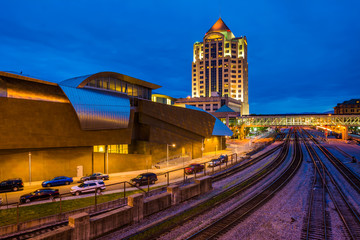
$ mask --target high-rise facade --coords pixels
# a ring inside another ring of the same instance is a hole
[[[247,41],[246,37],[236,37],[226,25],[220,17],[205,35],[202,42],[195,42],[193,50],[192,75],[192,97],[226,96],[242,101],[241,115],[249,115],[248,92],[248,74],[247,51]]]

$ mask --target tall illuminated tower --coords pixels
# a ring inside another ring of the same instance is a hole
[[[226,25],[220,17],[205,35],[202,42],[195,42],[193,50],[192,77],[192,97],[209,97],[217,95],[230,97],[242,101],[241,113],[246,115],[249,114],[248,93],[248,74],[247,51],[247,42],[246,37],[236,37]]]

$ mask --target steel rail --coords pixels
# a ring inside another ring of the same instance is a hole
[[[273,162],[268,165],[262,170],[258,173],[246,179],[240,183],[235,185],[216,195],[212,197],[212,199],[223,194],[227,192],[231,192],[231,194],[221,199],[221,201],[217,202],[215,206],[225,202],[231,199],[253,186],[268,175],[282,163],[285,159],[284,155],[287,156],[289,149],[290,137],[289,133],[283,145],[282,143],[282,148],[277,157]],[[152,234],[151,237],[147,236],[146,239],[156,239],[160,236],[167,232],[171,231],[171,230],[192,220],[196,217],[201,215],[205,213],[215,205],[210,206],[210,205],[201,211],[195,214],[185,218],[173,225],[169,226],[165,229]],[[140,235],[161,225],[164,222],[160,222],[154,226],[126,237],[125,239],[142,239]],[[167,223],[178,216],[174,216],[169,219],[165,220]],[[198,207],[196,206],[186,210],[185,212],[190,211]]]
[[[272,196],[286,185],[286,184],[295,174],[299,168],[302,162],[303,157],[300,145],[298,141],[296,131],[295,134],[295,144],[294,153],[290,165],[287,166],[284,172],[283,172],[269,185],[263,190],[223,216],[199,231],[194,234],[186,239],[212,239],[222,235],[235,226],[242,220],[251,213],[257,209],[265,203],[270,200]]]
[[[308,133],[308,132],[304,130],[304,131],[310,138],[321,151],[344,177],[359,194],[360,194],[360,177],[349,168],[337,158],[325,147],[320,145],[316,139],[312,137],[312,135]]]
[[[324,168],[320,173],[315,166],[316,158],[317,156],[315,150],[311,146],[305,139],[305,137],[302,132],[302,140],[314,165],[314,178],[311,190],[307,215],[306,227],[302,230],[306,233],[303,239],[328,239],[330,235],[328,232],[328,219],[326,213],[326,196],[325,198],[326,191],[325,184],[321,175],[325,174]]]
[[[326,174],[323,178],[324,183],[325,180],[326,175],[334,186],[332,187],[326,182],[325,186],[330,197],[335,207],[337,212],[345,227],[351,239],[360,239],[360,215],[354,207],[348,200],[346,196],[342,190],[340,186],[336,181],[326,166],[316,152],[315,153],[319,161],[314,163],[319,172],[319,168],[318,163],[324,169]],[[328,157],[327,155],[324,156]]]

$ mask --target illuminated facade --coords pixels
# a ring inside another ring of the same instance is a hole
[[[246,37],[236,37],[226,25],[220,17],[219,19],[210,29],[205,35],[202,42],[195,42],[193,50],[192,75],[192,97],[211,97],[215,95],[226,96],[242,101],[241,115],[249,115],[248,92],[248,74],[247,51],[247,41]]]
[[[226,129],[210,114],[190,109],[176,107],[152,101],[152,91],[160,86],[115,72],[104,72],[73,78],[56,83],[28,77],[23,75],[0,71],[0,180],[19,177],[25,181],[37,181],[64,175],[74,177],[78,177],[95,172],[111,173],[147,169],[162,159],[167,159],[167,144],[176,144],[169,151],[170,156],[186,156],[190,158],[199,158],[204,153],[227,147],[220,136],[230,135]],[[213,143],[207,140],[204,144],[204,139],[214,139]]]
[[[151,99],[154,103],[155,102],[161,103],[169,105],[174,105],[174,104],[177,99],[174,98],[166,95],[161,94],[153,93]]]
[[[360,114],[360,99],[350,99],[352,100],[345,101],[342,103],[337,104],[336,108],[335,106],[334,109],[334,114]]]

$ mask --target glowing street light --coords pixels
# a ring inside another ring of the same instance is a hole
[[[169,166],[168,162],[169,164],[169,146],[175,147],[177,145],[173,144],[167,144],[167,167]]]

